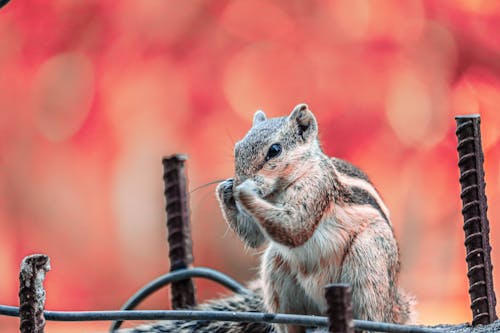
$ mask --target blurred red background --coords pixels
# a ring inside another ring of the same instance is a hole
[[[500,200],[500,3],[495,0],[400,1],[350,0],[326,1],[212,1],[204,0],[122,1],[14,0],[0,11],[0,304],[17,304],[19,262],[24,256],[38,251],[50,255],[53,269],[46,278],[47,309],[68,310],[117,309],[138,287],[168,270],[161,156],[184,151],[188,156],[189,188],[233,175],[232,145],[248,130],[254,110],[263,108],[269,116],[287,115],[295,104],[306,101],[318,117],[324,151],[359,165],[368,172],[390,207],[402,254],[402,285],[417,297],[421,323],[470,321],[460,209],[454,114],[481,113],[494,265],[498,261]],[[244,282],[255,276],[258,253],[246,249],[223,222],[211,186],[191,193],[191,205],[195,264],[219,269]],[[108,323],[49,323],[46,332],[104,331]],[[224,290],[212,283],[197,280],[199,300],[216,296]],[[166,290],[146,303],[143,308],[165,308],[169,304]],[[16,331],[18,319],[0,317],[0,331]],[[498,293],[500,274],[495,274]]]

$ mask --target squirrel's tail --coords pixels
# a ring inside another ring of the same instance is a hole
[[[414,297],[399,289],[396,295],[396,299],[394,304],[393,315],[394,316],[393,321],[400,324],[415,324],[417,315],[415,309],[416,301]]]
[[[166,332],[189,333],[195,332],[204,333],[212,332],[217,333],[239,333],[243,332],[254,333],[274,333],[272,324],[260,323],[228,322],[199,320],[189,321],[174,320],[172,321],[160,321],[141,325],[134,328],[116,331],[122,333],[161,333]],[[250,312],[264,312],[264,306],[260,290],[254,290],[254,293],[244,294],[235,294],[225,298],[213,300],[198,306],[196,309],[200,310],[227,311]]]

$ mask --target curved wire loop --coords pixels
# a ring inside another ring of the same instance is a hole
[[[161,276],[147,284],[126,301],[126,302],[121,308],[121,310],[132,310],[146,298],[153,293],[163,287],[173,282],[177,282],[189,278],[197,277],[204,278],[214,281],[237,293],[244,294],[252,293],[252,292],[230,277],[216,270],[203,267],[198,267],[192,268],[179,269]],[[123,321],[114,321],[110,328],[110,332],[112,332],[120,327]]]

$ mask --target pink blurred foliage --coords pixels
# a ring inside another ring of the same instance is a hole
[[[232,146],[248,130],[254,110],[263,109],[271,116],[286,115],[298,102],[307,102],[318,117],[324,151],[349,160],[368,172],[390,207],[403,258],[401,284],[418,298],[422,323],[470,321],[462,234],[453,115],[468,113],[481,113],[494,265],[500,237],[494,223],[500,218],[499,201],[500,101],[500,6],[496,0],[418,1],[337,0],[333,1],[204,1],[70,1],[12,0],[0,13],[0,304],[16,304],[18,264],[25,255],[39,251],[50,255],[53,269],[46,278],[47,308],[73,310],[116,309],[142,284],[168,270],[161,176],[161,156],[179,152],[187,152],[190,188],[233,175]],[[217,268],[243,281],[256,277],[257,254],[245,248],[223,222],[211,186],[191,193],[191,203],[195,264]],[[47,331],[82,331],[90,327],[105,330],[103,326],[85,323],[49,324]],[[197,280],[199,299],[211,298],[225,291],[212,283]],[[146,303],[145,308],[165,308],[169,294],[165,292]],[[0,330],[15,330],[16,319],[0,318]]]

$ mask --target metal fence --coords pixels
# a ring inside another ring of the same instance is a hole
[[[46,295],[43,285],[45,275],[50,269],[50,261],[47,256],[39,254],[26,257],[21,264],[20,281],[20,307],[0,305],[0,315],[20,317],[20,332],[43,333],[46,320],[57,321],[113,321],[109,331],[116,331],[124,320],[189,320],[251,322],[290,324],[312,327],[324,327],[326,332],[353,333],[357,330],[385,332],[429,333],[442,332],[439,328],[393,324],[353,319],[350,286],[343,284],[332,284],[325,287],[325,295],[328,306],[327,317],[270,313],[185,310],[196,305],[195,290],[192,278],[205,278],[217,282],[236,293],[247,294],[252,292],[225,274],[209,268],[189,268],[193,262],[186,180],[184,173],[184,163],[186,159],[184,155],[174,155],[163,159],[169,251],[171,266],[171,272],[151,281],[130,298],[119,311],[48,311],[44,309]],[[482,152],[480,132],[480,117],[476,115],[456,117],[461,190],[463,208],[466,254],[472,315],[472,325],[489,325],[497,319],[495,311],[496,300],[493,288],[489,238],[489,225],[486,215],[487,205],[486,201]],[[173,310],[153,311],[132,310],[149,295],[171,283]]]
[[[21,332],[43,332],[45,320],[60,321],[114,321],[110,328],[111,332],[118,330],[123,320],[193,320],[272,323],[322,327],[337,327],[330,332],[349,332],[354,329],[389,332],[426,333],[436,333],[442,330],[432,328],[357,320],[352,320],[352,314],[345,307],[350,307],[350,286],[341,284],[333,284],[326,287],[326,297],[329,304],[329,317],[251,312],[206,311],[194,310],[168,310],[158,311],[148,310],[132,311],[140,302],[159,289],[168,285],[196,277],[207,278],[220,284],[237,293],[252,293],[248,289],[226,275],[210,268],[193,268],[181,269],[164,275],[150,282],[131,297],[119,311],[51,311],[43,310],[44,302],[44,297],[37,297],[36,294],[44,294],[42,283],[46,269],[43,265],[39,265],[37,270],[33,271],[29,267],[32,262],[43,263],[48,263],[48,257],[41,255],[32,255],[23,260],[21,276],[29,276],[29,287],[23,288],[23,294],[29,293],[35,297],[27,297],[20,307],[0,305],[0,315],[21,317]],[[338,330],[342,326],[345,330]]]

